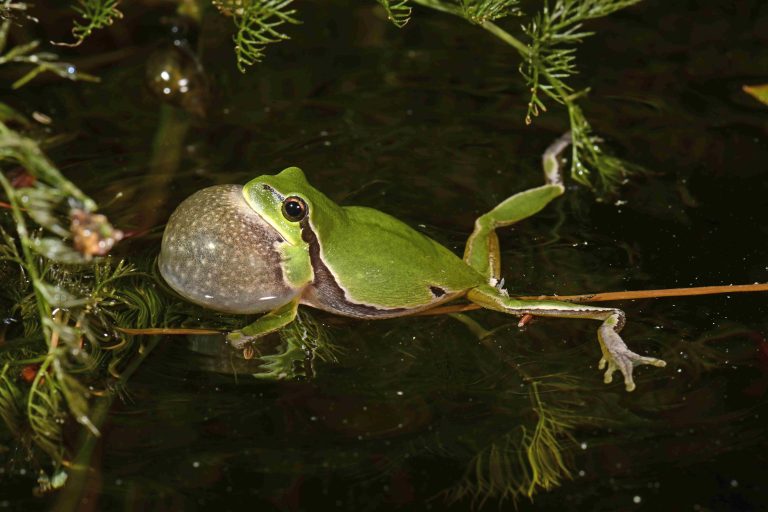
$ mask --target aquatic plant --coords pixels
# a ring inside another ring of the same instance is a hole
[[[290,39],[287,35],[279,31],[278,27],[287,23],[297,25],[296,10],[291,8],[292,0],[213,0],[213,5],[223,14],[232,18],[237,31],[233,37],[238,68],[241,72],[245,72],[246,68],[262,60],[264,56],[264,49],[266,45]]]
[[[27,5],[23,3],[11,3],[10,0],[6,0],[0,6],[0,66],[8,64],[21,64],[31,66],[30,70],[21,77],[14,81],[11,87],[16,90],[26,84],[40,74],[46,72],[54,73],[60,77],[72,80],[98,81],[97,77],[78,71],[76,67],[69,63],[58,60],[58,56],[50,52],[38,51],[40,40],[35,40],[6,49],[9,30],[14,17],[25,16]]]
[[[97,211],[96,203],[63,175],[45,154],[43,147],[47,141],[38,124],[17,112],[8,105],[0,102],[0,274],[7,284],[0,292],[0,303],[5,311],[3,328],[0,334],[0,416],[3,428],[15,441],[19,460],[33,460],[33,466],[42,467],[45,463],[39,452],[47,454],[53,462],[52,478],[44,478],[46,488],[63,484],[60,469],[67,459],[67,445],[63,429],[71,417],[94,435],[98,435],[98,428],[90,418],[90,398],[105,391],[98,368],[108,362],[104,352],[125,346],[127,339],[114,331],[114,319],[128,320],[128,312],[146,306],[146,289],[135,283],[130,292],[119,291],[115,283],[123,278],[139,276],[132,265],[103,258],[124,235]],[[12,86],[21,87],[43,71],[51,71],[64,78],[92,80],[96,78],[77,72],[71,64],[59,62],[56,55],[46,52],[35,53],[38,41],[9,48],[0,58],[0,65],[13,63],[32,65],[32,69]],[[5,50],[11,19],[7,15],[0,25],[0,51]],[[136,315],[133,323],[158,321],[156,316]],[[5,13],[23,11],[19,5],[4,2]],[[41,123],[51,122],[43,116],[38,116]]]
[[[522,37],[514,35],[494,22],[510,16],[520,17],[524,15],[516,0],[463,0],[459,1],[437,0],[414,0],[414,3],[461,17],[479,26],[515,49],[521,57],[520,72],[530,91],[525,121],[528,125],[547,108],[544,97],[563,105],[567,109],[573,141],[570,162],[572,177],[583,184],[599,188],[603,192],[614,190],[631,172],[638,172],[640,168],[605,152],[577,102],[578,98],[588,93],[590,88],[576,90],[567,80],[577,73],[576,60],[577,45],[595,33],[582,28],[585,22],[608,15],[635,4],[641,0],[566,0],[544,1],[541,10],[521,26]]]
[[[12,179],[7,173],[0,173],[0,179],[5,207],[10,210],[10,219],[4,214],[0,231],[0,272],[12,285],[3,288],[3,301],[8,307],[6,327],[0,340],[0,396],[0,414],[11,433],[28,448],[33,444],[42,449],[58,464],[64,460],[63,430],[67,410],[77,422],[97,434],[97,429],[89,419],[88,408],[90,373],[97,363],[106,336],[99,321],[102,316],[100,304],[118,299],[114,281],[132,272],[133,268],[121,262],[115,265],[92,261],[94,256],[105,254],[123,234],[112,227],[104,216],[94,213],[96,204],[63,176],[45,156],[36,140],[10,128],[7,121],[25,119],[4,106],[6,117],[0,121],[0,165],[5,172],[11,165],[19,165]],[[68,228],[61,219],[70,216]]]
[[[70,44],[64,43],[57,43],[61,45],[76,46],[81,45],[83,41],[95,31],[111,25],[116,20],[122,18],[122,14],[118,9],[119,0],[78,0],[72,7],[81,17],[73,22],[72,34],[76,41]]]
[[[595,33],[584,28],[585,23],[639,3],[642,0],[544,0],[540,10],[527,16],[517,0],[377,0],[394,26],[403,29],[412,18],[414,5],[457,16],[485,30],[517,51],[521,59],[519,71],[530,92],[525,120],[530,125],[536,117],[547,111],[547,100],[563,105],[567,111],[573,142],[570,161],[571,173],[574,179],[603,193],[612,192],[631,174],[641,171],[640,167],[610,154],[603,149],[601,140],[594,132],[577,101],[589,92],[589,87],[576,89],[569,81],[577,73],[576,52],[579,43]],[[210,0],[219,13],[232,19],[235,29],[233,40],[237,67],[242,72],[262,60],[267,46],[290,39],[284,26],[299,24],[298,11],[293,5],[293,0]],[[123,16],[119,9],[119,0],[78,0],[73,7],[80,17],[73,25],[74,45],[79,45],[96,30],[110,25]],[[193,2],[180,2],[179,12],[200,19],[204,9]],[[525,19],[515,36],[510,28],[504,28],[498,23],[507,22],[508,18]]]
[[[572,430],[581,425],[588,424],[591,419],[575,414],[568,406],[558,405],[554,399],[547,403],[542,400],[540,388],[548,388],[551,393],[556,387],[532,380],[529,390],[532,410],[536,416],[533,428],[522,425],[505,433],[479,448],[468,464],[463,476],[457,484],[444,492],[448,502],[468,499],[479,508],[489,500],[517,502],[522,497],[532,498],[539,491],[552,489],[560,485],[562,481],[571,477],[569,445],[573,444]]]

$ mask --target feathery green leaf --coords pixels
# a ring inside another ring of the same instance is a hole
[[[583,22],[604,16],[637,3],[642,0],[556,0],[552,8],[547,1],[542,9],[523,29],[530,40],[528,47],[528,54],[520,67],[520,71],[530,88],[531,92],[526,120],[529,125],[533,118],[546,109],[542,96],[547,96],[557,102],[566,103],[574,89],[564,81],[577,72],[575,65],[576,44],[594,33],[583,29]]]
[[[522,14],[519,5],[519,0],[460,0],[460,2],[464,17],[473,23],[480,25],[488,21],[494,21],[511,15],[518,16]]]
[[[72,7],[81,16],[83,21],[75,21],[72,29],[72,33],[75,38],[75,42],[70,44],[63,44],[66,46],[78,46],[96,30],[109,26],[117,19],[121,19],[123,15],[117,8],[119,4],[119,0],[78,0],[78,4]]]
[[[385,11],[389,20],[398,28],[403,28],[410,20],[412,9],[407,0],[378,0],[379,3]]]
[[[247,67],[263,60],[265,46],[289,39],[287,35],[277,29],[283,24],[296,24],[300,22],[295,18],[296,10],[291,8],[292,0],[213,0],[213,4],[222,14],[232,17],[237,31],[234,36],[235,48],[238,69],[244,73]]]

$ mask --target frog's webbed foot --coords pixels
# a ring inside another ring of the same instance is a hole
[[[605,370],[605,382],[610,383],[616,369],[622,372],[627,391],[634,390],[633,370],[637,366],[646,364],[661,367],[667,365],[663,360],[638,355],[630,350],[619,335],[625,321],[625,314],[620,309],[599,307],[558,301],[513,299],[500,292],[496,287],[485,285],[471,289],[466,295],[469,300],[483,307],[520,316],[522,326],[534,317],[579,318],[598,320],[602,322],[597,332],[602,355],[599,365],[600,370]]]
[[[636,388],[633,378],[633,368],[642,365],[650,365],[658,367],[666,367],[666,362],[657,358],[642,356],[630,350],[610,322],[606,322],[598,329],[598,335],[603,355],[599,362],[599,370],[605,369],[604,382],[611,383],[613,379],[613,374],[617,369],[623,374],[626,390],[631,392]]]

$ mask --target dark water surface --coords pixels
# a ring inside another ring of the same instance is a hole
[[[632,349],[666,359],[669,366],[636,371],[637,391],[628,395],[621,384],[603,385],[594,322],[541,319],[520,330],[516,319],[489,311],[470,316],[493,333],[483,344],[463,324],[444,316],[364,322],[317,315],[341,350],[338,363],[316,363],[316,377],[298,382],[260,382],[243,372],[233,377],[227,355],[218,360],[202,355],[196,344],[180,337],[161,342],[130,381],[124,399],[113,406],[78,510],[464,510],[482,505],[486,480],[522,482],[520,440],[535,436],[537,420],[548,417],[571,477],[516,503],[520,510],[763,510],[768,509],[766,420],[768,416],[768,311],[764,293],[623,302],[629,321],[623,335]],[[102,84],[34,84],[13,97],[14,107],[51,114],[56,130],[76,138],[50,151],[55,161],[103,205],[118,226],[145,233],[122,245],[116,256],[148,258],[157,253],[164,220],[183,198],[210,184],[237,183],[293,165],[303,168],[312,183],[340,203],[371,206],[392,213],[460,252],[475,218],[512,193],[541,184],[539,156],[568,126],[556,105],[530,127],[523,125],[526,97],[515,52],[479,29],[454,18],[420,10],[404,31],[393,29],[366,3],[300,4],[303,25],[288,29],[292,40],[268,49],[266,61],[242,75],[235,70],[225,22],[206,23],[201,32],[203,61],[211,87],[206,119],[186,119],[152,95],[145,83],[146,68],[173,58],[158,11],[127,12],[124,29],[97,36],[79,51],[127,49],[123,59],[94,69]],[[598,202],[590,191],[569,182],[567,195],[535,217],[502,232],[503,270],[512,293],[524,295],[666,288],[767,281],[768,110],[741,92],[741,85],[768,82],[768,6],[763,2],[649,2],[591,25],[599,33],[580,48],[578,84],[594,88],[582,106],[608,148],[652,171],[630,180],[617,197]],[[0,509],[50,509],[58,497],[32,498],[33,479],[16,471],[0,475]],[[484,509],[513,509],[512,501],[489,498]]]

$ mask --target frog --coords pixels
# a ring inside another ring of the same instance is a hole
[[[542,155],[544,185],[515,193],[476,219],[461,256],[405,223],[380,210],[361,206],[341,206],[310,184],[301,168],[289,167],[276,174],[259,176],[242,185],[219,185],[205,189],[188,198],[172,213],[164,233],[159,260],[159,271],[171,288],[188,300],[221,312],[243,314],[264,313],[252,323],[225,336],[228,343],[237,350],[246,350],[260,338],[287,326],[296,319],[299,304],[336,314],[370,321],[413,315],[461,299],[491,310],[523,318],[542,317],[599,320],[597,335],[601,356],[597,367],[604,372],[604,383],[611,383],[616,370],[622,374],[626,391],[635,390],[634,368],[641,365],[666,366],[662,359],[640,355],[629,349],[620,334],[627,317],[621,309],[554,300],[524,300],[511,297],[503,284],[498,229],[508,227],[537,213],[565,192],[562,173],[564,151],[571,143],[570,133],[555,140]],[[280,357],[264,356],[268,375],[286,375]]]

